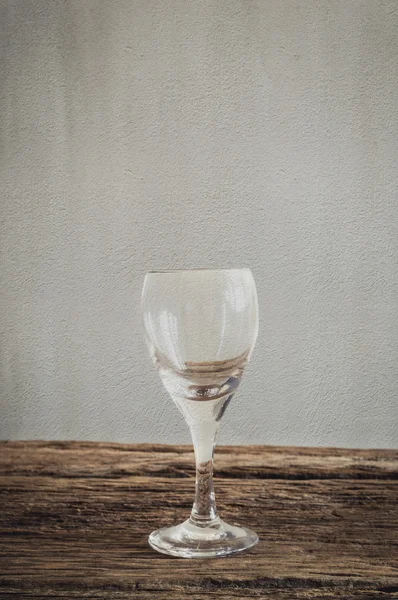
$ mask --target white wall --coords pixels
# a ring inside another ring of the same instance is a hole
[[[0,332],[1,336],[1,437],[188,442],[188,431],[151,367],[142,337],[139,304],[144,272],[154,268],[251,266],[258,283],[262,328],[247,378],[223,422],[220,442],[393,447],[398,445],[398,202],[398,0],[0,0],[1,254]]]

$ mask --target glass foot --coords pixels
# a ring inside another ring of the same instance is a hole
[[[164,528],[154,531],[149,537],[149,545],[159,552],[175,556],[189,558],[203,558],[224,556],[249,549],[256,545],[259,539],[256,533],[247,528],[232,526],[217,518],[208,526],[197,525],[190,519],[179,525]]]

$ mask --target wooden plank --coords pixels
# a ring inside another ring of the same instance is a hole
[[[183,520],[191,508],[194,485],[191,450],[185,447],[133,446],[87,443],[33,443],[13,442],[1,444],[0,453],[0,598],[155,598],[159,600],[187,598],[232,598],[270,598],[274,600],[322,598],[362,599],[398,598],[398,508],[397,453],[390,451],[348,451],[324,449],[279,449],[252,447],[221,449],[218,462],[222,464],[221,475],[215,479],[220,514],[229,522],[250,525],[260,534],[260,544],[249,553],[226,559],[191,561],[158,555],[147,544],[148,533],[156,527]],[[246,459],[250,477],[229,476],[229,469],[244,468]],[[269,472],[268,460],[275,468]],[[275,479],[277,468],[282,476]]]
[[[192,446],[173,446],[142,444],[137,445],[85,442],[49,442],[35,441],[31,442],[13,441],[0,443],[0,475],[19,474],[34,476],[42,474],[63,477],[123,477],[127,475],[148,475],[168,477],[185,477],[194,475],[194,460]],[[296,479],[329,478],[361,478],[398,479],[398,451],[390,450],[354,450],[327,448],[307,448],[256,446],[221,446],[216,449],[216,472],[218,477]]]

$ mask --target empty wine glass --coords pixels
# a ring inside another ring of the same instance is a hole
[[[184,523],[156,530],[149,537],[149,544],[159,552],[184,557],[214,557],[242,551],[255,545],[258,541],[257,534],[246,528],[228,525],[218,517],[212,480],[214,447],[220,420],[238,386],[245,367],[251,355],[258,333],[258,307],[255,283],[250,269],[204,270],[206,269],[150,272],[145,277],[142,299],[143,319],[151,355],[166,389],[186,420],[191,432],[196,457],[196,493],[191,515]]]

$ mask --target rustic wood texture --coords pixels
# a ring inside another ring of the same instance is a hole
[[[147,546],[147,535],[156,527],[183,520],[190,510],[194,493],[193,451],[188,447],[66,442],[2,442],[0,446],[0,599],[64,598],[180,600],[264,598],[275,600],[329,599],[333,598],[371,600],[398,598],[398,452],[378,450],[353,450],[252,447],[222,447],[217,450],[215,483],[219,512],[228,522],[251,526],[260,536],[260,544],[249,553],[223,559],[193,560],[170,558],[156,553]]]

